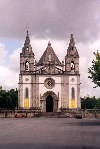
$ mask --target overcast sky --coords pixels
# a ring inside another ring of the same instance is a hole
[[[31,43],[36,60],[40,58],[47,46],[48,41],[50,40],[53,48],[61,61],[64,60],[68,46],[70,38],[70,34],[73,33],[75,38],[76,46],[80,56],[80,63],[81,85],[81,97],[89,95],[92,96],[100,97],[100,88],[93,89],[93,86],[95,86],[88,77],[88,69],[91,65],[91,63],[94,58],[93,52],[99,50],[100,52],[100,0],[42,0],[0,0],[0,63],[0,85],[2,85],[4,89],[16,88],[18,87],[19,73],[19,54],[23,46],[24,40],[25,40],[27,27],[29,27],[29,31]]]

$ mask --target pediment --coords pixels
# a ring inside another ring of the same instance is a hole
[[[38,74],[61,74],[65,72],[63,71],[61,66],[59,69],[57,66],[47,65],[49,66],[45,66],[41,68],[37,69],[35,73]]]
[[[51,46],[51,43],[49,42],[47,47],[40,59],[38,63],[37,62],[37,66],[38,66],[51,63],[52,64],[62,65],[61,64],[61,63],[56,54]]]

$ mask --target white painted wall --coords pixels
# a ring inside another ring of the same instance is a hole
[[[69,76],[69,108],[71,108],[71,90],[73,86],[75,90],[75,106],[77,109],[77,76]],[[71,80],[74,78],[74,81]]]
[[[39,79],[39,84],[40,82],[39,87],[39,98],[41,94],[41,96],[44,96],[42,95],[48,91],[53,91],[57,96],[58,98],[58,92],[59,94],[59,99],[58,108],[62,107],[61,106],[61,77],[59,76],[54,76],[50,77],[40,76]],[[55,81],[55,86],[51,89],[47,89],[44,85],[45,78],[46,80],[48,78],[53,78]],[[40,105],[40,98],[39,100],[39,107]],[[59,84],[56,84],[57,83]]]

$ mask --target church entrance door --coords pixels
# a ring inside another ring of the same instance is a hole
[[[48,95],[46,99],[46,112],[53,112],[53,97],[50,95]]]
[[[44,93],[41,99],[40,105],[42,113],[43,112],[57,112],[58,110],[58,98],[56,94],[52,91],[48,91]]]

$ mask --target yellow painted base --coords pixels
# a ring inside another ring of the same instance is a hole
[[[24,108],[29,108],[29,99],[27,98],[25,99],[24,100]]]
[[[71,108],[76,108],[75,105],[75,99],[73,100],[72,98],[71,103]]]

